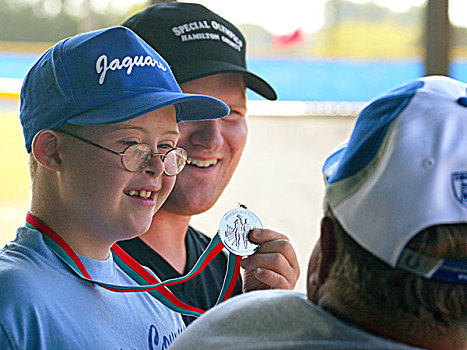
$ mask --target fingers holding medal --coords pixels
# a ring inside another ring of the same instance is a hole
[[[288,238],[284,235],[272,230],[264,229],[260,219],[243,205],[239,204],[237,208],[229,211],[222,218],[219,229],[219,235],[223,244],[228,251],[238,256],[248,257],[242,260],[242,266],[245,270],[244,279],[244,291],[264,289],[294,289],[300,274],[300,270],[297,257],[294,249]],[[249,240],[249,234],[253,234],[253,239]],[[263,229],[261,230],[251,231],[256,228]]]

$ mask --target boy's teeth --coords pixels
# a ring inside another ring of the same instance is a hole
[[[194,165],[198,167],[208,167],[217,164],[218,160],[216,159],[207,160],[203,160],[197,159],[189,158],[189,164]]]
[[[151,191],[142,190],[140,191],[134,190],[130,190],[128,193],[128,195],[133,196],[139,196],[145,198],[149,198],[151,195]]]

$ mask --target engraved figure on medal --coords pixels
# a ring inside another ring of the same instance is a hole
[[[248,240],[248,232],[254,228],[262,228],[263,226],[258,217],[251,211],[247,210],[246,206],[239,204],[237,208],[229,211],[223,217],[220,223],[219,232],[220,239],[227,250],[236,255],[241,256],[245,256],[252,255],[259,246],[256,244]]]

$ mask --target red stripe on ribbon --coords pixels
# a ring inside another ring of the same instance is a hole
[[[150,284],[155,284],[160,283],[160,281],[129,255],[124,251],[116,244],[111,248],[117,255],[121,259],[131,268]],[[181,308],[186,310],[195,311],[201,314],[205,312],[204,310],[191,306],[186,304],[180,300],[164,285],[163,286],[148,288],[148,290],[156,290],[164,296],[175,305]],[[117,292],[122,290],[115,290],[108,287],[104,287],[107,289],[117,291]],[[127,291],[133,291],[132,289]]]
[[[240,256],[236,256],[235,267],[235,268],[230,286],[228,288],[222,301],[224,301],[228,299],[232,293],[238,278],[240,271],[240,263],[242,259],[242,257]]]
[[[136,272],[145,280],[150,284],[156,284],[161,282],[153,275],[149,272],[141,265],[128,254],[121,248],[117,245],[119,244],[113,244],[112,249],[117,255],[120,258]]]
[[[223,242],[219,242],[211,251],[206,257],[206,258],[201,265],[200,268],[191,275],[186,277],[187,278],[178,281],[172,282],[170,282],[164,285],[167,286],[172,285],[184,282],[196,276],[203,271],[206,266],[220,253],[224,247],[222,243]]]
[[[87,278],[92,279],[80,259],[72,249],[65,241],[62,237],[58,235],[55,231],[48,226],[39,219],[28,212],[26,217],[26,221],[44,234],[45,234],[62,248],[70,257],[75,263],[78,267],[81,273]]]
[[[40,231],[60,246],[67,255],[71,258],[85,278],[108,290],[116,292],[132,292],[151,291],[156,290],[174,305],[182,309],[196,312],[202,315],[206,311],[186,304],[177,298],[167,287],[167,286],[184,282],[194,277],[203,271],[206,266],[221,252],[224,247],[221,241],[211,250],[199,268],[191,275],[182,280],[171,282],[161,286],[149,286],[143,289],[130,287],[126,288],[119,288],[101,284],[97,281],[93,281],[82,262],[77,255],[64,239],[48,226],[39,219],[28,212],[25,220],[31,225]],[[111,248],[117,256],[130,268],[134,271],[150,285],[162,283],[158,279],[147,270],[116,244]],[[233,290],[239,275],[241,256],[236,256],[235,267],[232,280],[223,299],[223,301],[229,298]]]

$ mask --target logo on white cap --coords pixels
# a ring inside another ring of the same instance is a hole
[[[458,202],[462,204],[463,206],[467,207],[467,171],[465,172],[457,172],[452,174],[451,177],[451,182],[453,191],[456,198]]]

